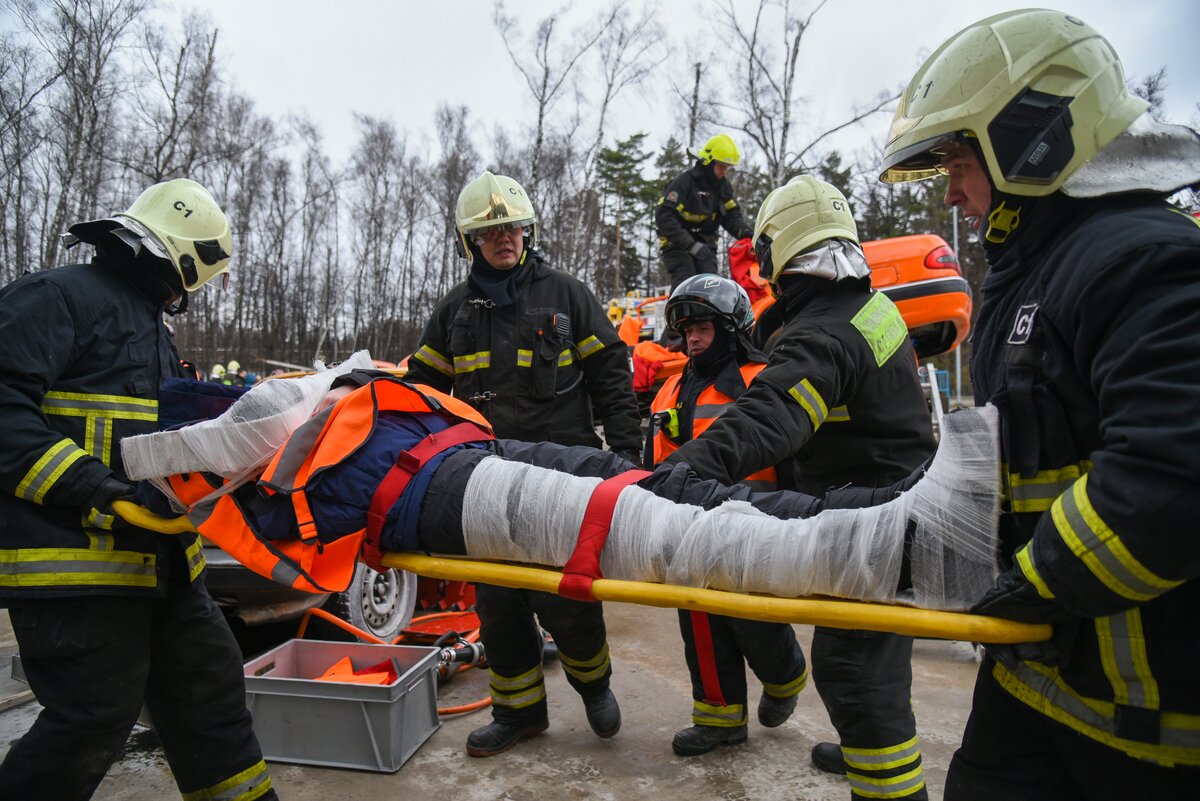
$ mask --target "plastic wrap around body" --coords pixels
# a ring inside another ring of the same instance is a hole
[[[999,518],[997,415],[991,408],[961,411],[945,417],[940,448],[926,475],[911,489],[883,505],[860,509],[829,509],[807,519],[781,520],[767,515],[745,502],[728,502],[712,510],[672,503],[634,486],[623,491],[617,504],[600,568],[606,577],[765,593],[786,597],[820,595],[909,604],[931,609],[966,610],[991,587],[997,574],[997,522]],[[467,554],[560,566],[570,555],[589,496],[598,482],[495,457],[483,460],[472,473],[463,500],[463,531]],[[900,583],[906,542],[909,548],[911,582]]]

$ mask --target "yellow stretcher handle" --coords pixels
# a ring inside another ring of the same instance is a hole
[[[999,618],[866,602],[811,598],[783,598],[663,584],[602,578],[594,581],[591,589],[597,600],[693,610],[762,621],[821,625],[835,628],[875,630],[913,636],[991,643],[1019,643],[1049,640],[1052,631],[1049,625],[1029,624]],[[459,580],[556,593],[562,576],[558,570],[475,560],[465,557],[429,556],[413,553],[387,553],[382,560],[385,565],[431,578]],[[131,524],[167,535],[197,531],[186,516],[165,519],[130,501],[114,501],[114,511]]]
[[[186,516],[171,518],[162,517],[135,503],[128,501],[118,500],[113,502],[113,510],[123,519],[135,526],[160,533],[172,535],[184,533],[199,533]]]
[[[782,598],[645,582],[597,578],[592,585],[592,593],[599,600],[702,611],[735,617],[773,622],[813,624],[837,628],[883,631],[912,636],[990,643],[1022,643],[1048,640],[1053,632],[1049,625],[1029,624],[993,617],[866,602],[810,598]],[[562,574],[553,569],[477,561],[465,558],[427,556],[413,553],[388,553],[382,559],[385,565],[432,578],[469,581],[556,593]]]

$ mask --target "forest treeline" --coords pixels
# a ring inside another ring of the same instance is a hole
[[[761,1],[743,12],[727,1],[707,6],[726,43],[719,52],[696,52],[665,33],[672,6],[616,0],[575,28],[556,15],[539,20],[518,18],[498,4],[491,24],[510,57],[513,83],[526,93],[520,127],[475,118],[467,107],[443,104],[422,130],[405,129],[388,117],[356,114],[357,139],[347,159],[333,160],[317,123],[303,116],[271,117],[244,94],[222,60],[221,33],[208,18],[191,13],[166,26],[151,0],[5,0],[0,38],[0,284],[27,272],[87,258],[86,247],[65,253],[59,236],[71,223],[120,211],[149,183],[186,176],[209,186],[234,225],[234,279],[229,292],[199,291],[188,312],[173,319],[181,352],[203,366],[234,358],[259,370],[267,359],[308,365],[317,357],[333,362],[360,348],[393,362],[410,353],[435,301],[467,273],[453,249],[453,207],[460,188],[485,168],[512,176],[526,185],[538,209],[540,245],[554,265],[583,279],[601,299],[664,286],[653,227],[653,210],[667,181],[691,162],[687,152],[718,130],[733,133],[743,152],[735,188],[750,219],[769,189],[802,172],[818,174],[851,197],[863,239],[932,231],[952,242],[954,227],[937,182],[889,187],[876,181],[874,154],[847,154],[837,150],[838,132],[863,124],[882,135],[900,86],[882,86],[874,97],[846,99],[846,117],[816,131],[801,112],[804,99],[820,92],[797,67],[807,36],[819,35],[821,2]],[[650,86],[671,100],[679,128],[656,150],[647,146],[647,131],[616,137],[612,112]],[[983,273],[978,247],[959,247],[965,274],[977,290]],[[1160,109],[1166,70],[1142,80],[1135,89]]]

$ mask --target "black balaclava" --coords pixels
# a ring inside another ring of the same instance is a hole
[[[696,356],[689,356],[689,363],[699,376],[708,377],[716,374],[725,363],[734,358],[737,352],[737,343],[735,339],[719,320],[714,320],[714,337],[712,342],[704,352]]]
[[[183,290],[181,280],[170,262],[152,254],[142,246],[136,254],[127,243],[112,233],[102,235],[95,243],[96,253],[93,262],[115,273],[153,303],[156,307],[160,307],[173,314],[187,309],[187,293]],[[177,296],[181,298],[177,305],[167,308],[167,303]]]
[[[520,260],[512,268],[500,270],[494,267],[484,258],[478,246],[471,244],[472,262],[470,270],[472,280],[486,296],[498,306],[508,306],[516,302],[517,292],[517,278],[523,273],[531,259],[529,245],[525,242]]]

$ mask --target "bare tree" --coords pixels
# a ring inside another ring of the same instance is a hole
[[[737,71],[736,102],[717,104],[703,117],[705,121],[721,127],[730,127],[746,133],[764,155],[769,180],[774,186],[796,173],[811,169],[816,160],[808,158],[821,142],[834,133],[853,125],[888,106],[899,97],[899,92],[882,92],[872,100],[853,109],[847,119],[821,132],[813,132],[805,145],[794,145],[794,107],[800,100],[796,75],[804,37],[827,0],[821,0],[806,14],[793,9],[792,0],[782,0],[776,3],[761,0],[751,22],[744,23],[735,12],[732,0],[726,0],[722,22],[732,35],[736,44],[735,58],[740,67]],[[783,17],[782,24],[765,18],[768,8],[776,5]],[[772,32],[778,32],[778,39],[770,38]]]

